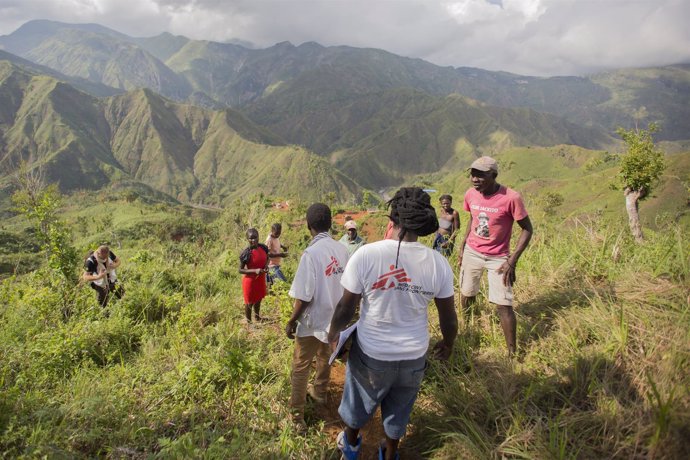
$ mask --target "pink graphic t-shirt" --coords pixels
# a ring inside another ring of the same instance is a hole
[[[519,221],[528,216],[523,200],[519,193],[504,186],[500,186],[499,190],[491,196],[486,197],[472,187],[465,193],[464,202],[464,209],[470,212],[471,218],[471,229],[467,239],[467,244],[472,249],[483,254],[493,256],[502,256],[510,253],[510,240],[514,221]]]

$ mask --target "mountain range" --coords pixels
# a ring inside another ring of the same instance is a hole
[[[295,190],[294,183],[305,184],[298,196],[305,199],[314,199],[331,190],[352,201],[360,192],[358,186],[322,159],[300,147],[288,145],[278,137],[231,109],[216,111],[173,102],[146,88],[104,98],[96,98],[52,77],[29,72],[8,62],[0,62],[0,144],[3,154],[0,164],[6,172],[23,161],[42,166],[49,181],[58,182],[63,190],[96,189],[117,181],[134,180],[148,185],[181,201],[217,204],[254,192],[288,196]]]
[[[587,77],[537,78],[471,68],[440,67],[421,60],[401,57],[382,50],[323,46],[311,42],[295,46],[285,41],[265,49],[253,49],[234,44],[195,40],[166,33],[150,38],[131,37],[99,25],[32,21],[0,39],[0,160],[6,165],[16,164],[20,158],[44,164],[64,189],[97,188],[120,179],[137,180],[180,200],[219,203],[244,194],[263,192],[294,196],[297,188],[316,197],[333,190],[343,199],[357,199],[364,188],[376,190],[403,183],[420,174],[460,171],[480,154],[498,155],[508,148],[531,146],[544,147],[566,144],[592,149],[612,149],[616,144],[614,129],[653,121],[661,123],[658,139],[679,143],[690,138],[690,65],[618,70]]]

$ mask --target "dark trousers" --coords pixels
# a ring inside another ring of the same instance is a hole
[[[109,285],[103,286],[99,286],[92,283],[91,286],[97,293],[97,298],[99,303],[102,307],[106,307],[108,302],[111,295],[113,295],[119,299],[124,295],[124,290],[120,284],[116,283],[112,283]]]

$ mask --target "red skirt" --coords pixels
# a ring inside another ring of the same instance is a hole
[[[267,292],[266,283],[266,276],[264,272],[258,275],[244,275],[242,281],[242,286],[245,304],[253,304],[261,301],[265,297]]]

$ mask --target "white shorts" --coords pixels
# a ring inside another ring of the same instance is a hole
[[[509,306],[513,306],[513,291],[511,286],[505,286],[503,282],[503,275],[496,272],[508,258],[508,256],[490,256],[479,253],[465,245],[462,261],[460,276],[460,291],[464,297],[474,297],[479,293],[481,278],[486,269],[488,272],[488,277],[489,293],[488,297],[490,302],[498,305]]]

